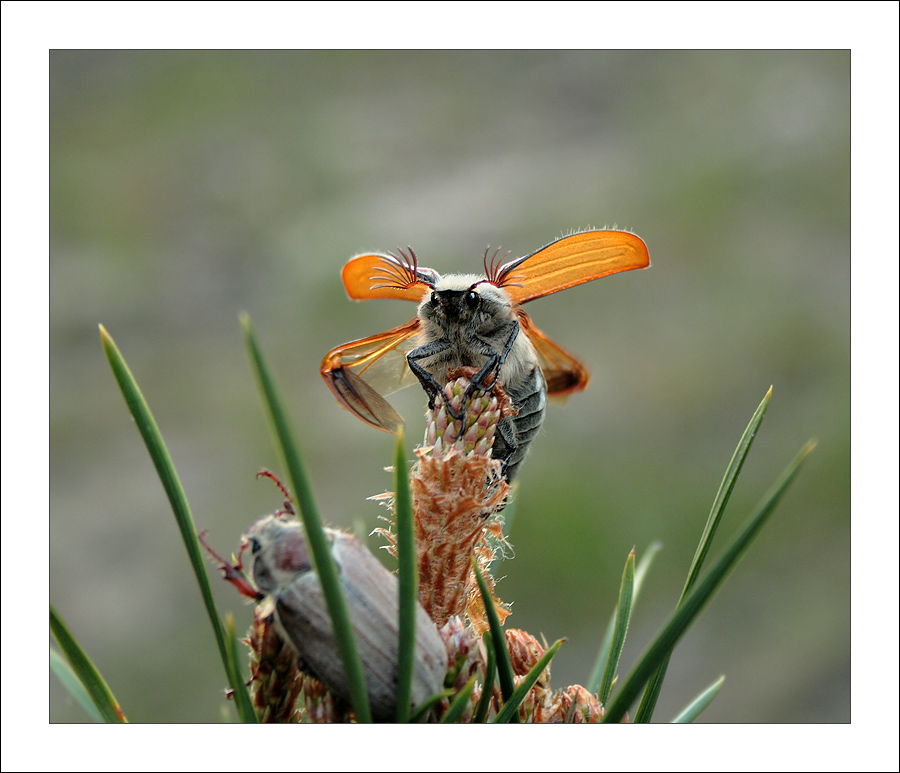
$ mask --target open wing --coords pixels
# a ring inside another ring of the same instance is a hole
[[[527,336],[535,350],[547,384],[549,397],[561,397],[582,391],[587,387],[589,380],[589,373],[584,365],[553,342],[538,329],[534,325],[529,316],[519,308],[516,313],[522,330]]]
[[[356,256],[346,263],[342,270],[342,280],[348,296],[354,300],[365,300],[377,298],[391,298],[419,302],[433,286],[438,276],[436,272],[430,269],[418,267],[415,253],[409,248],[409,257],[400,249],[400,257],[375,253]]]
[[[415,318],[403,325],[373,336],[336,347],[325,356],[320,369],[321,374],[331,390],[346,409],[370,425],[388,432],[395,432],[404,423],[402,418],[383,397],[415,382],[415,377],[409,369],[405,353],[415,347],[415,336],[419,329],[419,319]]]
[[[587,231],[562,238],[549,244],[530,255],[511,261],[498,269],[494,282],[505,289],[514,304],[519,304],[618,272],[650,266],[650,260],[646,246],[640,238],[631,233],[620,231]]]

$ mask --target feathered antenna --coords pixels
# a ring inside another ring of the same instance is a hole
[[[371,277],[371,281],[382,281],[382,284],[373,285],[373,289],[382,288],[398,288],[405,289],[415,284],[423,282],[433,287],[432,271],[428,269],[422,269],[418,267],[417,257],[413,249],[408,246],[409,256],[400,248],[398,248],[399,256],[393,253],[381,257],[381,261],[384,265]]]
[[[488,283],[500,286],[501,280],[502,261],[510,254],[508,251],[498,258],[501,248],[497,248],[489,258],[490,246],[485,250],[483,262]]]
[[[531,255],[513,259],[513,260],[501,265],[495,267],[493,263],[493,257],[491,266],[492,272],[491,281],[498,287],[521,286],[521,284],[510,280],[520,278],[510,273]],[[511,253],[507,252],[502,256],[501,261]]]

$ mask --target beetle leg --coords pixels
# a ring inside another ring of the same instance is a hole
[[[508,326],[510,331],[503,348],[502,352],[499,352],[487,342],[481,341],[483,352],[488,355],[488,359],[479,371],[472,379],[463,396],[463,404],[476,391],[484,391],[487,386],[488,377],[492,374],[491,386],[495,383],[519,332],[520,327],[517,320],[513,320]],[[466,429],[464,416],[460,434],[464,433]]]
[[[489,375],[493,374],[494,378],[491,383],[498,377],[499,373],[509,354],[519,332],[519,322],[514,320],[507,326],[510,332],[506,339],[502,352],[498,352],[495,348],[486,342],[479,340],[482,345],[483,353],[488,354],[488,359],[476,375],[472,378],[471,383],[466,392],[466,397],[470,396],[474,391],[483,390],[488,386],[487,381]]]
[[[443,340],[437,340],[417,348],[407,354],[407,362],[410,369],[421,384],[429,398],[428,403],[429,409],[434,409],[437,396],[443,391],[433,375],[420,365],[418,361],[435,355],[445,351],[449,348],[449,343]],[[455,419],[460,419],[454,413],[448,405],[448,410]]]

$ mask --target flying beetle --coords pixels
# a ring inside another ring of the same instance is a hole
[[[497,252],[484,251],[484,275],[458,274],[443,276],[433,269],[421,267],[412,249],[394,254],[362,254],[351,259],[342,269],[342,280],[348,296],[354,300],[389,298],[413,301],[419,304],[416,318],[385,332],[336,347],[325,356],[321,368],[322,376],[341,404],[358,418],[379,429],[394,433],[404,421],[383,397],[417,381],[423,386],[432,409],[452,369],[478,367],[465,395],[499,381],[517,413],[500,420],[492,454],[503,461],[503,475],[511,481],[543,421],[547,396],[560,397],[584,390],[590,380],[586,367],[545,336],[521,308],[521,304],[611,274],[650,265],[646,244],[633,233],[611,230],[592,230],[565,236],[526,256],[502,264]]]

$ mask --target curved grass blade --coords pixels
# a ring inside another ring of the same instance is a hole
[[[709,515],[696,552],[691,564],[686,582],[681,595],[682,600],[695,582],[699,573],[734,487],[747,455],[762,422],[772,396],[771,386],[754,413],[738,444],[721,483]]]
[[[235,631],[235,625],[233,616],[230,612],[225,615],[225,634],[227,638],[227,645],[226,652],[227,660],[226,667],[229,672],[229,679],[241,680],[240,670],[237,649],[237,637]],[[253,712],[253,722],[259,721],[256,712],[252,708],[251,702],[251,709]],[[244,687],[246,692],[246,684],[242,683]]]
[[[103,721],[110,723],[124,723],[128,721],[107,684],[90,659],[69,631],[67,627],[52,605],[50,605],[50,626],[52,634],[66,657],[75,677],[79,680]]]
[[[613,611],[599,648],[597,656],[589,678],[586,684],[587,689],[596,694],[599,689],[607,663],[616,623],[617,611]],[[645,578],[655,557],[662,548],[661,542],[653,542],[647,549],[642,558],[637,564],[634,579],[634,587],[632,601],[632,609],[636,603]]]
[[[610,647],[606,666],[598,695],[598,699],[601,705],[606,705],[612,689],[613,683],[630,621],[634,587],[635,563],[635,553],[632,549],[627,559],[621,583],[615,626],[615,632]]]
[[[511,665],[504,632],[489,591],[478,567],[476,560],[473,558],[472,563],[488,620],[491,639],[497,666],[497,670],[501,691],[504,701],[508,701],[515,688],[513,671]]]
[[[507,723],[513,721],[519,721],[519,707],[544,670],[548,667],[550,662],[566,639],[560,639],[555,642],[529,671],[506,701],[495,719],[495,723]]]
[[[672,723],[691,723],[709,705],[718,693],[725,680],[725,676],[721,676],[718,680],[711,685],[698,696],[677,716],[672,721]]]
[[[690,567],[687,578],[676,608],[677,609],[693,586],[699,573],[747,455],[760,426],[772,396],[771,386],[753,415],[738,444],[721,483]],[[649,681],[635,716],[635,723],[649,722],[653,714],[667,669],[669,659],[665,658]]]
[[[83,684],[67,661],[55,648],[50,648],[50,667],[63,686],[93,721],[103,722],[103,718],[99,712]]]
[[[632,703],[664,659],[669,656],[676,643],[719,589],[765,524],[798,472],[804,460],[815,447],[815,441],[809,441],[801,450],[760,502],[744,527],[709,571],[705,578],[696,585],[677,609],[633,669],[613,700],[604,717],[603,722],[617,722],[621,720]]]
[[[258,383],[268,419],[276,439],[276,446],[281,452],[291,481],[294,498],[298,506],[334,630],[351,697],[351,704],[358,722],[372,722],[362,667],[343,592],[313,496],[304,462],[282,402],[260,348],[248,315],[242,315],[241,322],[252,367]]]
[[[143,439],[170,503],[213,628],[220,655],[234,695],[236,707],[242,722],[255,722],[255,716],[246,686],[241,678],[235,680],[228,667],[227,647],[225,633],[213,597],[205,564],[187,498],[156,422],[131,372],[113,340],[101,324],[100,329],[103,348],[116,380]]]
[[[417,705],[409,721],[414,724],[422,722],[434,706],[451,695],[450,691],[445,689],[429,697]]]
[[[455,723],[459,721],[468,705],[477,679],[474,675],[453,699],[447,712],[440,720],[441,723]]]
[[[415,654],[416,619],[417,603],[417,576],[416,551],[412,504],[403,432],[402,428],[398,431],[394,461],[395,480],[394,495],[395,523],[397,534],[399,601],[397,701],[397,723],[409,722]]]
[[[487,654],[487,661],[484,674],[482,692],[473,719],[473,724],[480,724],[485,722],[490,708],[493,689],[496,673],[496,660],[491,637],[488,631],[483,638]]]

